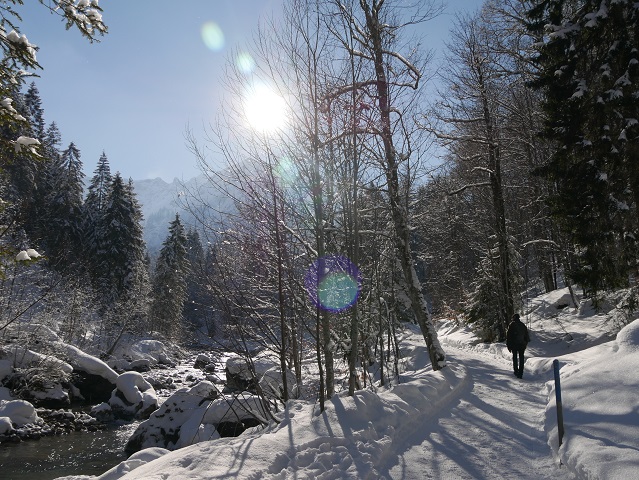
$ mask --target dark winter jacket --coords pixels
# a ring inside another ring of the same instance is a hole
[[[530,341],[529,333],[526,326],[519,318],[515,318],[510,324],[507,331],[506,345],[509,350],[521,348],[525,348]]]

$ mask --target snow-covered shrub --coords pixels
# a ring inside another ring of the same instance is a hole
[[[618,331],[639,317],[639,287],[636,286],[631,288],[606,292],[599,295],[595,302],[599,311],[608,315],[610,319],[612,329]]]
[[[70,404],[70,397],[68,392],[69,376],[72,371],[71,366],[55,358],[43,355],[14,345],[11,349],[12,354],[10,362],[14,367],[13,374],[7,379],[6,383],[13,391],[16,396],[50,406],[64,406]]]

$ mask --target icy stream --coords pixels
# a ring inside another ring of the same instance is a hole
[[[3,442],[0,446],[0,480],[49,480],[68,475],[100,475],[128,457],[124,452],[124,447],[140,421],[120,422],[105,430],[93,432],[74,432],[64,435],[44,436],[38,440],[29,440],[18,443]],[[174,378],[174,388],[186,387],[206,378],[217,377],[217,384],[224,380],[223,368],[227,357],[223,355],[216,363],[216,374],[208,375],[200,369],[193,368],[194,356],[176,367],[164,370],[157,370],[147,375]],[[162,390],[157,392],[160,401],[164,401],[175,390]]]
[[[43,437],[38,440],[31,440],[15,444],[7,443],[0,444],[0,480],[50,480],[61,476],[82,474],[89,475],[100,475],[110,468],[116,465],[127,457],[123,450],[127,440],[137,426],[138,422],[121,424],[105,430],[93,432],[75,432],[65,435]]]

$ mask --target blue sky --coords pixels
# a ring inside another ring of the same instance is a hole
[[[137,180],[160,177],[167,181],[177,178],[187,180],[199,174],[195,160],[187,148],[184,135],[188,125],[200,139],[204,137],[204,126],[214,122],[223,90],[222,77],[229,55],[249,46],[260,17],[278,12],[284,0],[100,0],[109,33],[98,43],[89,44],[77,31],[65,31],[64,23],[36,1],[31,0],[18,10],[22,17],[21,31],[39,47],[38,60],[43,68],[35,82],[41,94],[47,124],[54,120],[62,131],[64,148],[72,141],[80,148],[87,175],[91,175],[102,152],[106,152],[113,172],[118,171],[126,178]],[[478,7],[482,0],[450,0],[445,15],[422,26],[429,42],[439,50],[449,28],[452,11]]]

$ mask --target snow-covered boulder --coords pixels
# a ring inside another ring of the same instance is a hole
[[[199,354],[196,359],[194,364],[194,368],[202,369],[207,365],[211,363],[211,362],[210,358],[206,355],[203,354]]]
[[[118,376],[118,374],[102,360],[87,353],[72,345],[61,343],[59,344],[66,352],[67,358],[69,362],[76,371],[81,371],[93,375],[99,376],[105,379],[114,385]]]
[[[2,435],[10,433],[13,429],[11,418],[6,416],[0,416],[0,435]]]
[[[104,423],[114,421],[115,419],[111,406],[108,403],[104,402],[91,408],[90,415],[99,421]]]
[[[114,389],[108,403],[113,411],[116,417],[125,418],[148,418],[149,415],[158,408],[158,399],[155,390],[150,383],[146,381],[142,375],[136,372],[125,372],[116,378],[116,389]]]
[[[15,399],[12,395],[10,390],[8,388],[4,387],[0,387],[0,400],[6,400],[6,401]]]
[[[38,423],[40,422],[40,420],[33,405],[25,400],[14,400],[10,401],[0,400],[0,417],[9,417],[13,423],[19,426]]]
[[[45,386],[42,390],[32,390],[30,393],[30,397],[34,400],[37,405],[70,405],[71,399],[68,390],[64,389],[60,383],[54,383],[49,386]]]
[[[234,356],[227,359],[225,371],[226,377],[226,383],[228,388],[233,391],[243,391],[245,390],[254,391],[256,379],[258,380],[269,370],[278,367],[278,363],[272,359],[267,357],[258,357],[249,362],[246,358],[239,356]]]
[[[188,422],[192,424],[202,418],[211,400],[217,396],[217,388],[209,382],[201,382],[189,389],[184,388],[179,390],[170,397],[145,421],[140,424],[128,441],[125,450],[129,453],[135,452],[145,448],[154,447],[160,447],[173,450],[194,442],[187,440],[188,434],[202,433],[197,438],[203,437],[205,432],[199,432],[199,428],[194,432],[192,427],[187,434],[187,429],[181,432],[182,426]],[[214,432],[208,432],[210,437],[205,439],[217,438]]]
[[[270,368],[264,373],[259,382],[260,387],[265,396],[270,398],[281,399],[283,398],[284,388],[281,369],[279,366]],[[288,396],[287,394],[287,399],[298,398],[298,392],[296,379],[294,373],[287,369],[286,373]]]
[[[151,369],[151,361],[148,359],[139,359],[131,362],[130,362],[129,366],[130,370],[131,370],[142,373],[143,372],[149,372]]]
[[[73,373],[70,380],[70,392],[73,400],[82,400],[93,404],[107,400],[110,396],[117,378],[118,374],[102,360],[81,350],[75,346],[61,342],[57,342],[57,349],[63,353],[66,359],[73,368]]]
[[[171,357],[171,353],[168,347],[162,342],[158,340],[149,340],[141,340],[135,343],[130,347],[129,352],[133,360],[144,359],[149,360],[151,364],[160,364],[164,365],[175,366],[176,362]]]
[[[211,382],[203,381],[188,389],[181,389],[168,398],[150,418],[140,424],[127,443],[125,450],[130,453],[142,449],[156,446],[172,450],[196,443],[221,437],[218,429],[228,429],[227,424],[233,424],[235,433],[239,433],[249,427],[265,422],[264,413],[261,398],[248,394],[236,397],[218,397],[218,390]]]

